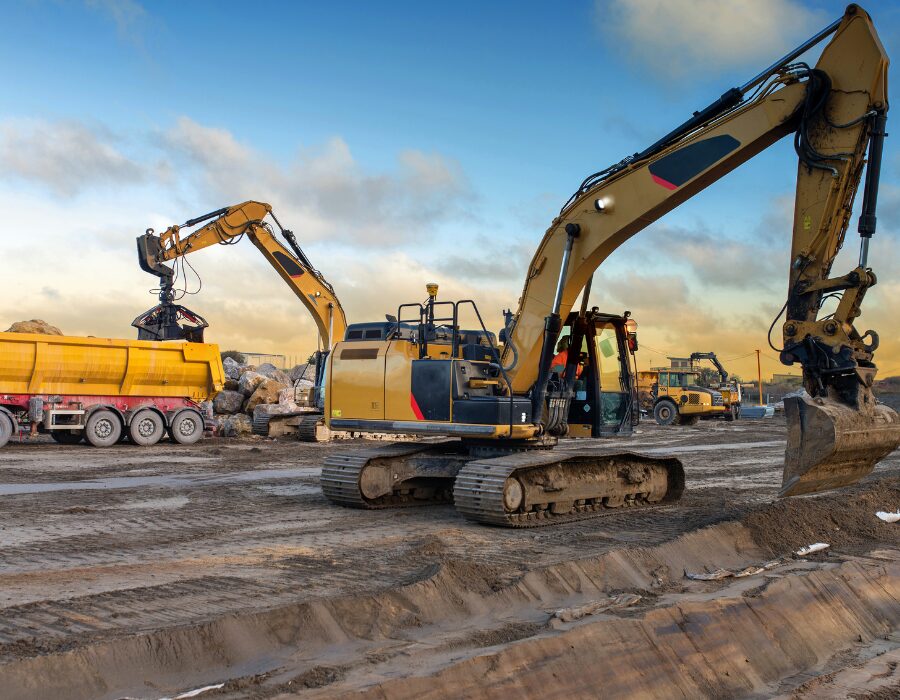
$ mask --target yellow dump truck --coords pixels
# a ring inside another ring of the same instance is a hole
[[[166,433],[178,444],[192,444],[201,438],[211,419],[211,411],[202,405],[222,389],[225,377],[218,346],[200,343],[167,343],[119,339],[10,333],[0,333],[0,447],[14,435],[48,433],[59,443],[72,444],[84,440],[97,447],[107,447],[127,439],[138,445],[155,445]]]

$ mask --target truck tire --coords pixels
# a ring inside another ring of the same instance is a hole
[[[159,414],[152,410],[148,409],[141,409],[132,418],[128,430],[129,438],[133,444],[141,446],[150,446],[156,444],[163,436],[165,432],[165,428],[163,420]]]
[[[0,413],[0,448],[6,445],[13,433],[13,427],[12,423],[4,414]]]
[[[203,436],[204,430],[204,422],[202,417],[198,412],[188,409],[178,413],[169,428],[169,434],[173,441],[179,444],[188,445],[193,444],[200,440]]]
[[[72,445],[80,443],[84,437],[83,431],[79,429],[80,430],[51,430],[50,435],[57,443],[65,445]]]
[[[123,429],[122,423],[118,416],[113,411],[106,409],[100,409],[93,412],[88,419],[84,431],[86,441],[96,447],[109,447],[116,444],[120,440]]]
[[[662,400],[657,403],[653,410],[654,418],[658,425],[668,426],[673,424],[678,417],[678,411],[674,402],[667,400]]]

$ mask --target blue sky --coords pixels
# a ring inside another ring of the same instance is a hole
[[[27,312],[57,319],[67,332],[130,335],[129,319],[153,302],[132,258],[133,237],[149,225],[161,227],[246,198],[268,198],[337,287],[352,321],[372,317],[419,293],[427,275],[438,276],[450,293],[473,294],[492,315],[516,302],[528,258],[555,213],[585,175],[633,153],[842,14],[845,3],[784,0],[676,3],[648,0],[553,3],[333,3],[139,2],[135,0],[13,0],[2,7],[5,31],[0,58],[8,69],[0,102],[1,203],[36,207],[46,214],[47,240],[81,240],[88,252],[79,263],[20,250],[22,275],[53,260],[59,267],[46,295],[0,309],[0,323]],[[622,247],[602,269],[607,281],[596,303],[646,308],[648,345],[675,352],[708,349],[735,356],[766,342],[758,334],[781,305],[787,261],[777,255],[788,243],[769,240],[789,215],[796,162],[790,143],[783,141]],[[242,259],[193,256],[208,289],[189,303],[214,321],[221,343],[300,353],[312,344],[313,325],[248,247]],[[688,235],[699,248],[716,239],[731,247],[732,263],[753,250],[770,257],[745,267],[768,279],[731,280],[712,290],[698,261],[651,259],[644,237]],[[86,267],[107,279],[101,314],[73,313],[67,300],[89,305],[72,286]],[[887,2],[866,3],[889,53],[900,56],[900,6]],[[900,187],[900,160],[889,139],[885,187]],[[891,265],[898,224],[882,214],[886,256]],[[676,286],[681,303],[664,312],[652,298]],[[243,319],[267,314],[283,319],[276,334]],[[699,308],[687,332],[677,315]],[[372,295],[371,275],[391,277]],[[900,366],[900,343],[890,340],[888,351]],[[236,270],[249,279],[242,287],[229,287]],[[882,200],[898,211],[894,189]],[[896,339],[897,327],[878,330]],[[874,291],[867,303],[884,304]],[[632,295],[625,284],[644,285]],[[19,213],[34,228],[34,215]]]

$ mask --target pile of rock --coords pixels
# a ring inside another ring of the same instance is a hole
[[[25,321],[18,321],[12,324],[5,332],[38,334],[51,335],[63,335],[60,329],[40,319],[33,319]]]
[[[258,366],[241,363],[227,356],[223,361],[226,377],[225,388],[212,400],[218,435],[228,437],[252,434],[253,417],[262,414],[271,416],[301,411],[295,400],[297,390],[312,387],[314,383],[307,378],[310,373],[314,376],[315,367],[304,364],[296,366],[287,373],[266,362]]]

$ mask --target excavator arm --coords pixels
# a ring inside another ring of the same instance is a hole
[[[505,329],[504,366],[514,393],[531,395],[533,420],[552,436],[557,427],[545,417],[545,406],[558,398],[548,387],[551,360],[562,323],[602,262],[630,237],[783,137],[792,134],[799,160],[788,292],[781,358],[786,364],[801,363],[810,400],[795,399],[787,409],[789,435],[782,495],[824,490],[857,480],[900,443],[900,420],[895,412],[876,404],[871,388],[876,369],[872,357],[879,341],[873,330],[860,335],[854,325],[865,293],[877,280],[868,265],[868,242],[875,230],[875,208],[886,114],[888,60],[869,16],[859,7],[850,4],[843,17],[741,87],[733,89],[647,149],[585,179],[547,231],[532,260],[518,308]],[[847,274],[832,277],[831,268],[844,239],[868,150],[868,163],[859,229],[862,240],[859,265]],[[815,68],[793,61],[808,49],[833,34]],[[820,319],[821,302],[832,294],[840,297],[836,312]]]
[[[709,360],[714,366],[718,372],[721,384],[725,384],[727,382],[729,374],[718,359],[714,352],[695,352],[690,355],[691,363],[702,360]]]
[[[200,317],[174,303],[175,293],[173,289],[174,271],[166,263],[213,245],[232,245],[246,235],[297,296],[312,315],[325,348],[329,350],[335,340],[342,338],[347,324],[345,314],[333,288],[319,271],[314,268],[299,246],[293,233],[281,227],[269,204],[252,201],[230,206],[170,227],[158,236],[151,229],[137,239],[140,266],[146,271],[160,278],[160,304],[136,319],[132,325],[139,328],[139,337],[156,340],[193,339],[198,335],[195,327],[177,325],[180,319],[206,324]],[[277,239],[269,224],[263,220],[270,215],[287,241],[287,247]],[[203,226],[187,234],[181,231],[204,222]]]

